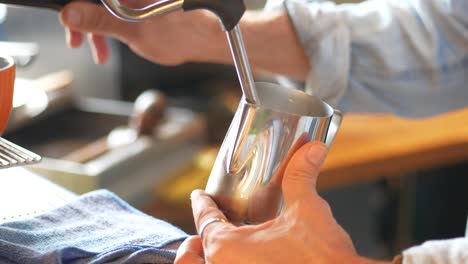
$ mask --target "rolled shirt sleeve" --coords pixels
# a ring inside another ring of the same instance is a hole
[[[287,0],[282,3],[289,15],[309,59],[311,69],[307,77],[305,88],[307,92],[318,96],[335,107],[348,112],[390,112],[409,117],[424,117],[468,106],[468,0],[371,0],[357,4],[336,4],[324,1]]]
[[[422,245],[413,247],[408,249],[403,252],[403,264],[418,264],[422,263],[427,264],[468,264],[468,238],[455,238],[457,239],[452,239],[433,241],[429,241],[422,244]]]

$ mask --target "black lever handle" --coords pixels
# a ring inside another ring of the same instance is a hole
[[[206,9],[211,11],[217,15],[220,19],[226,31],[230,31],[237,25],[244,13],[246,9],[245,5],[243,0],[184,0],[182,7],[184,11],[188,11],[198,9]]]
[[[56,10],[60,10],[67,4],[75,0],[0,0],[0,3],[12,5],[25,6],[35,7],[50,8]],[[88,1],[99,4],[102,2],[99,0],[90,0]]]

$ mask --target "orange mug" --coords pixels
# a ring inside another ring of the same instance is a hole
[[[12,107],[14,87],[15,77],[15,65],[13,59],[10,57],[4,56],[0,56],[0,134],[3,132],[7,125],[11,111]]]

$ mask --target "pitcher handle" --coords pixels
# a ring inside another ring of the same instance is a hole
[[[330,148],[336,136],[342,121],[343,117],[343,113],[340,111],[336,109],[334,109],[334,113],[331,119],[327,134],[326,140],[325,143],[328,149],[329,148]]]

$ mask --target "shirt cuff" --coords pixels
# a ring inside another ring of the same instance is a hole
[[[403,252],[403,264],[417,264],[421,263],[428,264],[453,264],[466,263],[468,256],[468,238],[455,238],[457,239],[452,239],[433,241],[429,241],[422,244],[422,245],[413,247],[408,249]]]

